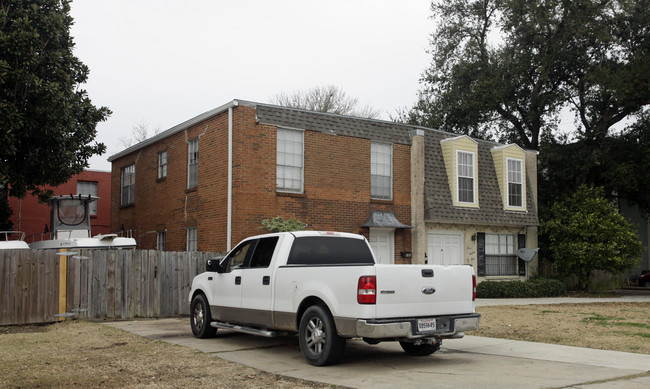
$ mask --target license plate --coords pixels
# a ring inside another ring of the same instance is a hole
[[[418,331],[421,332],[432,332],[436,330],[436,319],[418,319],[417,323],[418,325]]]

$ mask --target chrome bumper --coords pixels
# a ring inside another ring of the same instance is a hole
[[[377,339],[407,339],[430,338],[434,337],[439,338],[444,338],[463,337],[460,333],[478,329],[480,320],[480,314],[469,314],[465,315],[444,316],[436,317],[438,329],[432,332],[417,332],[417,318],[392,319],[388,320],[374,320],[360,319],[356,321],[356,330],[357,336],[366,338]]]

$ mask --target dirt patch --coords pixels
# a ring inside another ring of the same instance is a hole
[[[275,375],[247,367],[187,348],[154,341],[96,323],[77,321],[69,321],[46,326],[23,326],[24,331],[19,331],[19,327],[0,327],[0,388],[45,387],[93,387],[98,388],[151,387],[169,388],[188,387],[233,388],[326,388],[331,386]]]
[[[637,353],[650,354],[650,303],[599,303],[595,304],[573,304],[477,307],[477,311],[482,315],[480,329],[467,334],[472,335],[549,343]]]

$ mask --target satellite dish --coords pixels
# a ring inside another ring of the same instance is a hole
[[[539,250],[539,248],[529,249],[531,248],[522,248],[517,251],[517,253],[518,257],[524,261],[527,262],[531,262]]]

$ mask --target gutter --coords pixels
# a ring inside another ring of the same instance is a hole
[[[227,253],[232,249],[232,223],[233,187],[233,108],[239,105],[237,100],[233,100],[232,105],[228,107],[228,166],[227,211],[227,241],[226,239]]]

